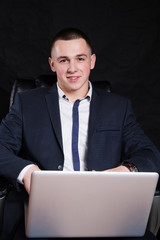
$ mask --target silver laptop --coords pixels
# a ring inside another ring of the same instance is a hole
[[[82,172],[36,171],[32,174],[31,191],[28,204],[25,208],[25,212],[26,236],[31,237],[115,237],[143,236],[145,232],[154,194],[158,178],[158,173],[125,173],[103,172]]]

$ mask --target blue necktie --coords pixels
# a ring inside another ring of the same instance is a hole
[[[72,150],[73,162],[74,170],[76,171],[80,171],[80,165],[78,149],[78,141],[79,125],[79,117],[78,108],[80,101],[81,100],[76,100],[73,106],[73,118],[72,135]]]

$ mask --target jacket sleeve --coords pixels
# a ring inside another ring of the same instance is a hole
[[[137,167],[139,171],[146,172],[152,172],[154,171],[160,173],[160,154],[158,150],[149,138],[145,135],[143,131],[139,126],[133,113],[132,107],[130,102],[128,99],[128,104],[127,104],[123,127],[123,134],[122,138],[123,146],[124,160],[128,162],[132,163]]]
[[[21,102],[19,94],[17,94],[15,100],[15,102],[11,108],[10,112],[7,115],[2,121],[0,127],[0,175],[3,176],[11,183],[19,189],[19,185],[17,182],[17,178],[22,169],[29,164],[32,164],[32,162],[18,157],[18,153],[20,152],[21,147],[23,143],[23,114]]]

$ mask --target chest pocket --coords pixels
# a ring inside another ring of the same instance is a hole
[[[107,132],[108,131],[109,132],[120,131],[120,126],[116,125],[107,125],[107,124],[104,126],[99,126],[96,128],[96,132]]]

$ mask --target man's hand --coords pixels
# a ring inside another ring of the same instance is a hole
[[[130,172],[128,168],[122,165],[118,166],[118,167],[106,170],[103,171],[105,172]],[[96,170],[91,170],[94,171]]]
[[[118,166],[118,167],[106,170],[104,171],[109,172],[130,172],[128,168],[122,165]]]
[[[25,174],[23,178],[23,180],[24,186],[26,190],[28,193],[29,195],[30,193],[30,187],[31,179],[31,175],[33,171],[40,171],[39,167],[35,165],[34,165],[30,167]]]

